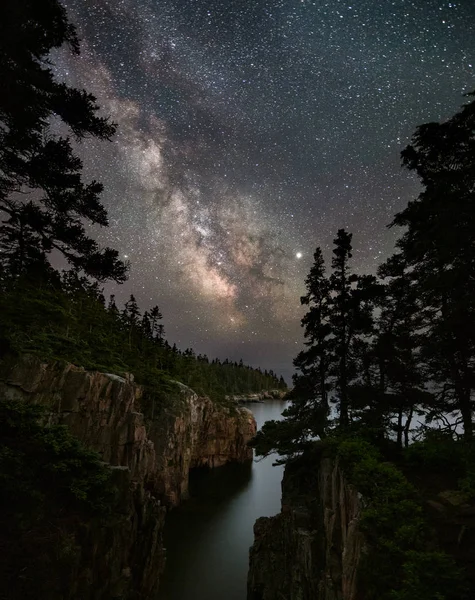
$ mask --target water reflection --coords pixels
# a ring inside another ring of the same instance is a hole
[[[190,479],[191,498],[168,516],[165,537],[167,552],[167,566],[161,584],[159,598],[166,600],[245,600],[248,563],[248,550],[253,541],[253,524],[258,517],[275,515],[280,509],[280,485],[283,467],[272,467],[273,458],[269,457],[246,466],[231,465],[214,470],[196,470]],[[285,405],[282,401],[269,401],[264,404],[249,405],[260,428],[265,420],[280,418]]]

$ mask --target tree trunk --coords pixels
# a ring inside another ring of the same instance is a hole
[[[328,395],[326,389],[326,366],[324,361],[321,357],[320,362],[320,385],[321,391],[322,405],[325,411],[325,424],[328,417],[329,412]]]
[[[403,410],[402,405],[399,409],[398,413],[397,432],[397,445],[398,449],[402,450],[402,441],[403,429],[404,429],[402,424],[403,414]]]
[[[471,398],[470,389],[460,389],[460,391],[457,390],[457,394],[460,411],[462,416],[464,431],[464,436],[466,440],[471,440],[473,436],[472,410],[471,405]]]
[[[346,336],[346,327],[344,324],[343,332],[342,356],[340,362],[340,425],[343,427],[348,426],[349,422],[348,390],[347,375],[347,359]]]
[[[409,413],[407,417],[406,423],[404,427],[404,440],[406,449],[409,445],[409,435],[413,414],[413,407],[411,407]]]
[[[349,422],[348,403],[347,388],[346,365],[342,360],[341,364],[340,389],[340,425],[343,427],[348,426]]]

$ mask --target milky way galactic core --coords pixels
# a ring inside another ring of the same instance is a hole
[[[463,94],[475,88],[475,2],[384,0],[331,1],[261,0],[65,0],[65,5],[82,38],[82,56],[73,59],[64,48],[53,56],[57,76],[96,95],[102,108],[120,126],[112,144],[87,141],[80,146],[87,175],[105,183],[103,200],[110,217],[110,228],[96,232],[101,241],[118,249],[131,264],[130,280],[120,288],[108,287],[122,302],[133,291],[143,310],[157,303],[163,312],[168,340],[184,348],[271,368],[290,378],[292,359],[303,345],[300,299],[316,246],[321,246],[328,261],[337,228],[345,227],[354,234],[354,265],[358,272],[375,272],[377,265],[392,253],[398,232],[386,227],[394,215],[419,193],[419,185],[413,175],[401,169],[399,155],[418,124],[450,117],[464,101]]]

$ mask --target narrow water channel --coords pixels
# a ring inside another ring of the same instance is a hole
[[[248,552],[253,540],[253,524],[259,516],[272,516],[280,511],[282,466],[272,467],[275,457],[269,457],[245,467],[232,465],[211,471],[194,473],[190,481],[191,498],[169,514],[165,531],[165,542],[167,550],[167,564],[159,592],[159,600],[245,600],[248,565]],[[267,420],[280,418],[286,404],[281,401],[267,401],[262,404],[248,404],[255,416],[258,428]]]

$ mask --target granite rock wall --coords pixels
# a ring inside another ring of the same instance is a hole
[[[282,510],[277,516],[257,519],[254,529],[255,540],[250,552],[250,567],[248,579],[248,600],[358,600],[357,571],[365,540],[357,528],[361,507],[357,491],[347,483],[337,460],[330,458],[322,458],[316,462],[297,461],[286,466],[282,487]]]
[[[143,416],[144,390],[135,384],[132,376],[120,377],[116,375],[88,371],[68,363],[42,360],[35,356],[27,355],[16,359],[6,358],[0,365],[0,393],[3,397],[47,405],[49,422],[66,425],[85,445],[96,451],[113,471],[114,482],[120,491],[120,504],[114,527],[91,528],[85,523],[75,532],[76,542],[81,548],[81,558],[74,581],[70,585],[68,599],[92,600],[150,598],[154,596],[164,564],[163,529],[167,507],[176,505],[187,495],[189,469],[201,466],[216,467],[231,462],[245,462],[252,459],[252,451],[246,444],[255,435],[256,427],[252,413],[245,408],[225,407],[199,396],[185,386],[179,385],[178,399],[172,409],[162,408],[154,418]]]

